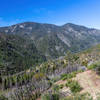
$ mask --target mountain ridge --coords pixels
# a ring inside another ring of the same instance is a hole
[[[31,22],[25,22],[17,24],[8,27],[4,27],[0,28],[0,32],[8,34],[15,34],[25,38],[33,41],[37,49],[45,55],[50,56],[46,58],[51,58],[51,52],[54,51],[53,55],[56,56],[53,58],[59,57],[57,56],[65,55],[65,53],[67,50],[71,50],[72,52],[76,51],[80,51],[80,50],[88,47],[89,46],[91,46],[91,42],[95,44],[99,43],[100,41],[99,36],[100,38],[100,30],[95,29],[91,28],[87,28],[87,27],[74,24],[70,23],[65,24],[61,26],[57,26],[57,25],[41,23]],[[45,47],[41,47],[44,46],[44,40],[47,45]],[[58,54],[55,55],[55,51],[57,53],[58,51]],[[53,45],[51,46],[50,46],[51,44]],[[84,44],[87,44],[87,47],[86,45]],[[51,47],[53,46],[54,44],[54,47]],[[51,50],[48,50],[49,49]]]
[[[32,21],[23,21],[25,22],[20,22],[15,24],[4,26],[0,26],[0,28],[10,27],[13,26],[26,23],[34,23],[32,24],[36,23],[35,24],[48,25],[53,25],[59,27],[61,27],[65,25],[75,25],[83,27],[90,29],[93,29],[100,30],[99,28],[91,27],[80,24],[73,23],[69,22],[61,25],[50,23],[44,23]]]
[[[0,47],[3,54],[1,54],[1,56],[3,55],[3,62],[7,62],[7,64],[5,68],[8,68],[8,70],[10,65],[13,69],[15,65],[17,67],[14,69],[21,67],[20,69],[23,70],[28,68],[37,64],[39,64],[47,60],[59,58],[59,57],[64,56],[66,55],[68,51],[70,51],[74,53],[77,52],[79,52],[90,47],[100,43],[100,31],[95,29],[91,29],[86,27],[73,24],[69,23],[62,26],[58,26],[50,24],[43,24],[31,22],[25,22],[27,23],[22,23],[14,25],[7,27],[0,28]],[[7,53],[7,61],[5,60],[6,58],[5,52]],[[20,62],[21,60],[21,64],[20,66]],[[17,63],[15,62],[16,60],[17,62]],[[3,49],[4,51],[2,51]],[[27,60],[28,58],[28,62]],[[8,49],[5,49],[6,48]]]

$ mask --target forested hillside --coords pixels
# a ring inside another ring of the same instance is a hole
[[[88,48],[96,44],[100,43],[100,30],[88,28],[83,26],[77,25],[70,23],[60,26],[55,25],[51,24],[46,24],[31,22],[26,22],[22,23],[6,27],[2,27],[0,28],[0,32],[12,35],[17,35],[22,37],[20,38],[24,38],[27,41],[28,38],[31,42],[32,41],[31,43],[36,46],[37,50],[45,56],[46,56],[47,59],[57,58],[61,56],[64,56],[69,49],[72,52],[77,52]]]
[[[83,26],[75,25],[70,23],[62,26],[58,26],[49,24],[44,24],[29,22],[24,22],[26,23],[17,24],[12,26],[6,27],[1,27],[0,30],[0,100],[55,100],[70,100],[73,98],[79,98],[76,100],[80,100],[80,98],[84,98],[81,100],[87,100],[91,97],[94,100],[95,96],[97,98],[96,92],[100,91],[99,90],[99,84],[98,84],[100,80],[99,76],[100,72],[100,45],[97,43],[100,43],[100,31],[96,29],[93,29],[87,28]],[[98,87],[91,89],[95,92],[92,93],[90,87],[95,87],[96,85],[93,84],[97,84],[97,86]],[[84,94],[88,91],[89,95]],[[89,89],[86,88],[87,85],[89,85]],[[89,84],[86,83],[87,79],[89,82]],[[84,76],[88,76],[85,80]],[[79,77],[84,77],[82,79]]]
[[[46,57],[39,52],[36,48],[34,44],[33,42],[32,44],[32,41],[27,39],[27,40],[24,38],[17,35],[13,35],[9,34],[0,33],[0,71],[3,71],[2,74],[6,74],[7,75],[19,72],[27,69],[33,66],[37,66],[36,65],[41,63],[45,61],[46,61]]]

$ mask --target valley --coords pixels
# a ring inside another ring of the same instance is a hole
[[[61,26],[58,26],[50,24],[43,24],[31,22],[27,22],[5,27],[1,27],[0,30],[0,100],[72,100],[72,98],[74,98],[73,100],[91,100],[99,100],[98,97],[100,86],[99,84],[100,80],[100,43],[100,31],[96,29],[91,29],[86,27],[73,24],[69,23]]]

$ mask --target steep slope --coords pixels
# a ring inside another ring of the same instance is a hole
[[[32,66],[36,66],[34,65],[39,64],[45,61],[46,61],[45,55],[44,57],[43,55],[39,53],[34,44],[35,43],[31,43],[33,42],[29,40],[21,37],[17,35],[6,34],[0,33],[0,71],[2,70],[4,71],[3,74],[5,73],[6,74],[11,74],[22,71]]]
[[[60,94],[60,98],[63,97],[68,96],[66,97],[70,96],[68,95],[73,96],[72,92],[70,90],[71,86],[70,88],[66,87],[67,80],[69,79],[69,80],[73,78],[79,82],[82,87],[82,90],[79,92],[84,91],[87,93],[87,92],[91,94],[97,93],[95,92],[100,90],[99,89],[96,85],[96,88],[94,88],[94,83],[100,81],[100,77],[98,75],[98,80],[96,74],[94,74],[94,71],[87,71],[83,72],[79,70],[84,70],[83,64],[82,62],[87,59],[87,64],[89,64],[92,58],[92,64],[96,66],[97,68],[97,65],[95,65],[95,61],[99,60],[100,56],[100,45],[98,45],[85,51],[80,53],[74,54],[70,54],[70,56],[67,56],[61,59],[50,61],[43,63],[39,66],[38,67],[37,65],[35,70],[34,67],[19,73],[9,76],[0,77],[1,80],[3,79],[3,81],[1,81],[0,80],[1,86],[0,94],[2,94],[12,100],[22,100],[26,99],[27,100],[32,100],[34,97],[34,100],[42,95],[46,93],[50,93],[50,97],[54,91],[54,89],[59,89],[61,90],[57,93]],[[91,89],[94,89],[94,92],[91,93]],[[87,79],[90,82],[88,83],[87,84]],[[97,81],[92,80],[92,79],[96,79]],[[5,90],[9,89],[9,91],[8,92]],[[85,67],[85,71],[88,67],[88,65],[86,69]],[[87,87],[84,87],[88,85],[88,89]],[[99,61],[99,65],[100,67],[100,63]],[[89,83],[92,82],[93,84]],[[60,86],[59,87],[59,88],[56,87]],[[87,73],[90,72],[92,73]],[[87,77],[85,76],[88,75]],[[22,97],[24,96],[25,98]],[[83,56],[84,54],[84,58]],[[98,82],[97,84],[99,84]],[[84,98],[83,100],[85,100]],[[76,85],[77,87],[77,84]],[[70,94],[71,92],[71,95]]]
[[[90,47],[91,46],[96,45],[94,44],[100,43],[100,30],[92,29],[86,27],[73,24],[69,23],[62,26],[58,26],[50,24],[43,24],[31,22],[24,22],[26,23],[22,23],[14,25],[7,27],[2,27],[0,28],[0,32],[7,33],[7,34],[11,34],[15,35],[15,34],[23,37],[27,40],[28,37],[35,45],[38,51],[46,56],[46,58],[57,58],[57,57],[65,55],[67,50],[71,50],[73,52],[77,52]]]

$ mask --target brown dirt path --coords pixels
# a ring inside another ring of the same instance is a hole
[[[93,98],[93,100],[97,100],[97,94],[99,93],[100,95],[100,76],[98,76],[95,72],[91,70],[87,70],[87,71],[80,73],[77,74],[75,78],[73,78],[73,80],[77,80],[82,88],[83,88],[81,92],[79,93],[87,93],[88,92]],[[64,80],[59,80],[59,81],[54,84],[58,84],[57,85],[63,84],[64,86],[62,90],[60,91],[65,92],[67,92],[65,93],[69,92],[69,89],[65,87],[65,85],[67,81],[68,80],[62,81]],[[40,98],[36,100],[42,100]]]
[[[96,100],[96,97],[99,92],[100,94],[100,76],[97,75],[94,71],[90,70],[84,72],[77,74],[77,75],[75,79],[76,80],[77,80],[83,89],[81,92],[81,93],[85,93],[88,92],[92,97],[93,95],[93,99]]]

